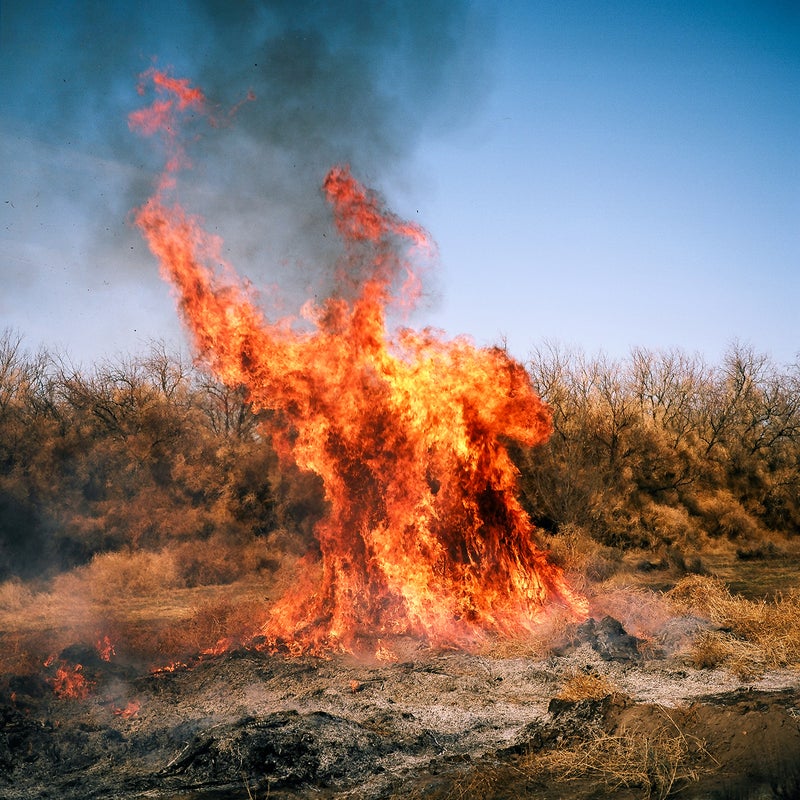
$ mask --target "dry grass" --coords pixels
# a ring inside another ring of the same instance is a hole
[[[568,676],[564,684],[556,696],[559,699],[574,702],[579,702],[583,700],[598,700],[620,692],[619,687],[606,676],[600,676],[580,671],[575,671]]]
[[[694,665],[700,668],[724,666],[744,679],[760,676],[766,669],[781,668],[800,668],[800,594],[794,592],[771,601],[755,601],[732,595],[721,581],[707,577],[691,576],[678,583],[666,596],[676,612],[704,617],[719,627],[718,631],[707,631],[697,638],[689,652],[689,657]]]
[[[529,753],[515,762],[481,762],[460,772],[456,771],[438,785],[432,784],[391,795],[395,799],[466,800],[479,797],[493,799],[527,796],[532,784],[559,785],[564,797],[585,795],[589,786],[592,796],[615,796],[622,789],[632,790],[637,797],[665,799],[718,768],[719,764],[709,753],[703,740],[683,732],[665,709],[659,707],[651,719],[609,732],[598,726],[587,728],[579,741]]]
[[[58,576],[48,585],[33,586],[14,579],[0,585],[0,674],[29,673],[39,669],[43,661],[68,645],[80,642],[93,645],[107,636],[114,645],[117,657],[149,660],[160,663],[212,648],[228,636],[232,645],[254,633],[274,591],[267,577],[256,573],[246,580],[216,585],[185,587],[175,552],[167,550],[157,553],[111,553],[98,556],[86,566]]]
[[[634,727],[609,733],[598,728],[595,733],[574,746],[558,748],[529,755],[521,766],[530,774],[540,777],[549,777],[562,782],[589,781],[602,783],[612,793],[624,787],[641,789],[643,798],[666,798],[681,783],[697,781],[704,772],[710,771],[711,758],[702,741],[683,733],[663,708],[663,721],[654,727]]]
[[[712,631],[704,631],[695,640],[688,653],[688,660],[696,669],[711,669],[723,666],[743,681],[759,678],[771,666],[762,647],[757,644],[741,640],[727,633]]]
[[[622,565],[622,556],[620,551],[600,544],[581,526],[569,524],[564,526],[557,535],[542,534],[542,538],[547,548],[550,559],[567,573],[574,587],[585,592],[588,584],[604,582],[617,573]]]

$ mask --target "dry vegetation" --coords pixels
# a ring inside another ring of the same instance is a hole
[[[589,699],[593,700],[605,698],[620,691],[618,687],[606,676],[601,676],[590,673],[575,671],[566,680],[556,696],[558,699],[576,702]]]
[[[0,334],[0,628],[3,632],[2,670],[20,669],[70,641],[106,636],[157,660],[212,646],[222,636],[243,636],[254,629],[268,598],[279,594],[299,555],[314,545],[310,530],[325,508],[319,482],[280,462],[269,441],[259,437],[259,420],[241,391],[223,387],[202,369],[156,344],[143,356],[102,363],[87,372],[47,353],[27,354],[19,335]],[[690,658],[699,667],[724,666],[743,676],[800,663],[800,599],[796,593],[761,602],[743,600],[702,574],[715,559],[770,562],[798,550],[794,537],[800,528],[800,374],[797,365],[783,372],[748,348],[734,345],[718,368],[679,352],[633,351],[628,362],[614,362],[546,344],[528,365],[533,383],[552,409],[554,432],[548,444],[532,450],[514,448],[524,500],[552,557],[591,599],[593,612],[621,618],[630,632],[650,642],[668,614],[691,614],[712,621],[712,628],[694,637]],[[524,642],[486,643],[486,650],[500,656],[541,655],[564,636],[569,622],[554,609],[538,636]]]
[[[731,594],[724,584],[717,580],[698,577],[690,577],[681,581],[667,595],[676,612],[693,614],[710,620],[720,628],[702,633],[693,644],[690,656],[694,665],[703,668],[725,666],[744,679],[760,676],[765,670],[785,667],[800,668],[800,595],[795,591],[772,600],[752,601]]]
[[[210,580],[206,586],[187,580],[179,562],[181,547],[152,552],[123,551],[96,555],[88,565],[55,575],[50,581],[25,582],[15,577],[0,583],[0,630],[4,647],[0,651],[0,674],[36,672],[47,657],[76,642],[95,644],[107,637],[114,645],[116,657],[157,667],[212,649],[224,639],[229,645],[252,638],[264,618],[269,602],[284,591],[295,570],[292,558],[284,557],[282,569],[258,569],[255,556],[250,560],[251,574],[231,582],[220,583]],[[248,559],[246,552],[228,553],[229,557]]]
[[[598,542],[615,547],[677,545],[688,551],[702,549],[707,541],[722,538],[746,543],[760,540],[768,531],[794,535],[800,530],[800,372],[797,364],[784,371],[750,348],[733,344],[718,367],[679,351],[655,352],[636,348],[627,361],[614,361],[549,344],[537,349],[528,366],[535,387],[553,410],[554,433],[545,446],[519,455],[530,510],[543,526],[557,532],[568,524],[585,527]]]
[[[523,761],[521,768],[530,774],[555,779],[567,785],[572,781],[593,780],[605,786],[608,792],[613,793],[623,787],[640,789],[642,798],[667,798],[678,783],[696,781],[701,774],[712,769],[704,742],[687,735],[674,723],[666,709],[662,709],[663,720],[652,727],[637,726],[612,734],[599,730],[578,746],[552,749],[543,754],[533,754]]]
[[[425,797],[440,800],[463,800],[480,797],[540,796],[536,787],[559,787],[564,796],[618,796],[621,789],[632,790],[626,797],[663,799],[677,794],[688,785],[715,771],[719,766],[702,739],[685,732],[665,708],[656,706],[653,713],[639,718],[609,733],[601,724],[588,725],[575,742],[561,742],[557,746],[533,750],[512,762],[502,761],[483,763],[452,782],[440,794],[428,787],[423,791],[402,795],[410,798]]]

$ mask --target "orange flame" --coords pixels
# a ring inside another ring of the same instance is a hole
[[[132,719],[138,717],[139,712],[141,709],[141,705],[139,701],[135,700],[130,700],[124,708],[114,708],[114,714],[124,719]]]
[[[81,700],[87,698],[91,690],[92,684],[83,673],[83,668],[81,664],[71,665],[62,664],[57,667],[55,675],[49,680],[57,697]]]
[[[157,675],[168,674],[189,669],[189,665],[184,662],[178,661],[174,661],[167,665],[153,668],[149,671],[153,675]]]
[[[245,386],[252,405],[274,411],[264,426],[281,456],[322,477],[329,513],[315,528],[319,549],[318,570],[307,570],[300,583],[274,606],[261,632],[271,647],[284,644],[291,653],[366,650],[391,659],[386,636],[410,634],[437,645],[469,646],[488,633],[517,637],[536,628],[550,603],[565,606],[576,616],[586,615],[586,604],[534,542],[534,528],[517,500],[517,471],[502,441],[513,440],[532,446],[545,441],[551,430],[550,413],[534,392],[525,369],[499,348],[477,349],[465,337],[447,341],[433,330],[388,332],[384,314],[399,292],[412,301],[417,286],[414,260],[432,249],[426,231],[385,211],[376,196],[354,179],[347,167],[335,167],[322,184],[349,259],[366,275],[350,300],[343,293],[304,307],[303,316],[315,326],[312,332],[295,330],[289,321],[268,322],[247,287],[221,257],[221,242],[176,204],[168,205],[163,195],[173,185],[162,180],[157,191],[136,213],[136,221],[160,265],[162,274],[177,290],[179,307],[198,354],[228,386]],[[146,133],[166,123],[172,144],[186,82],[173,82],[176,94],[165,120],[163,99],[131,116],[131,124]],[[158,92],[172,91],[173,83],[151,76]]]
[[[102,639],[99,639],[95,645],[99,656],[103,661],[110,662],[112,657],[116,655],[115,647],[109,636],[105,635]]]

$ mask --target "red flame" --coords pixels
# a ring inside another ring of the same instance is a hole
[[[132,719],[138,716],[141,706],[140,702],[136,700],[130,700],[124,708],[118,708],[114,709],[114,714],[124,719]]]
[[[83,673],[83,668],[81,664],[71,665],[63,663],[56,668],[55,675],[49,681],[57,697],[81,700],[89,696],[92,684]],[[46,667],[51,663],[49,658]]]
[[[411,633],[433,644],[469,645],[489,633],[517,637],[536,628],[550,604],[560,604],[582,617],[587,607],[534,542],[534,529],[517,499],[517,471],[503,442],[511,439],[531,446],[545,441],[551,431],[550,413],[533,391],[526,370],[499,348],[478,349],[464,338],[447,341],[432,330],[387,332],[384,313],[397,294],[413,295],[417,282],[412,260],[431,248],[425,231],[386,212],[375,195],[357,182],[346,167],[335,167],[322,184],[351,262],[358,260],[367,272],[352,300],[340,295],[303,307],[314,331],[299,332],[286,322],[270,323],[221,256],[221,242],[176,204],[168,205],[164,195],[173,183],[162,180],[157,191],[137,213],[136,221],[161,267],[161,273],[177,290],[180,309],[198,354],[227,385],[245,387],[254,406],[274,410],[264,428],[282,457],[322,477],[329,511],[315,528],[320,553],[317,568],[304,571],[300,583],[274,606],[261,632],[273,647],[283,642],[291,653],[367,649],[390,660],[393,656],[387,637]],[[166,172],[175,170],[175,136],[181,112],[196,102],[181,104],[189,83],[147,73],[158,93],[174,95],[130,116],[131,125],[147,134],[162,129],[172,150]]]
[[[189,665],[184,662],[178,661],[174,661],[167,665],[153,668],[150,671],[152,675],[168,674],[189,669]]]
[[[106,635],[96,643],[96,648],[99,656],[103,661],[110,662],[112,657],[116,655],[115,647],[110,638]]]

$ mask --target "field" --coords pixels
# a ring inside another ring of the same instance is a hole
[[[2,585],[2,733],[0,756],[6,775],[0,795],[11,800],[58,795],[63,798],[363,798],[642,797],[789,797],[800,788],[800,596],[789,587],[797,555],[788,549],[779,560],[737,558],[732,550],[706,555],[716,573],[735,584],[736,572],[751,585],[750,597],[731,593],[721,578],[644,567],[639,553],[620,556],[613,576],[585,584],[594,624],[579,626],[552,613],[538,636],[514,642],[489,639],[472,653],[434,649],[408,638],[393,642],[391,658],[355,659],[345,654],[322,658],[263,652],[245,640],[247,630],[292,577],[292,567],[224,585],[181,587],[157,584],[166,564],[140,556],[97,558],[91,565],[37,586],[13,579]]]

